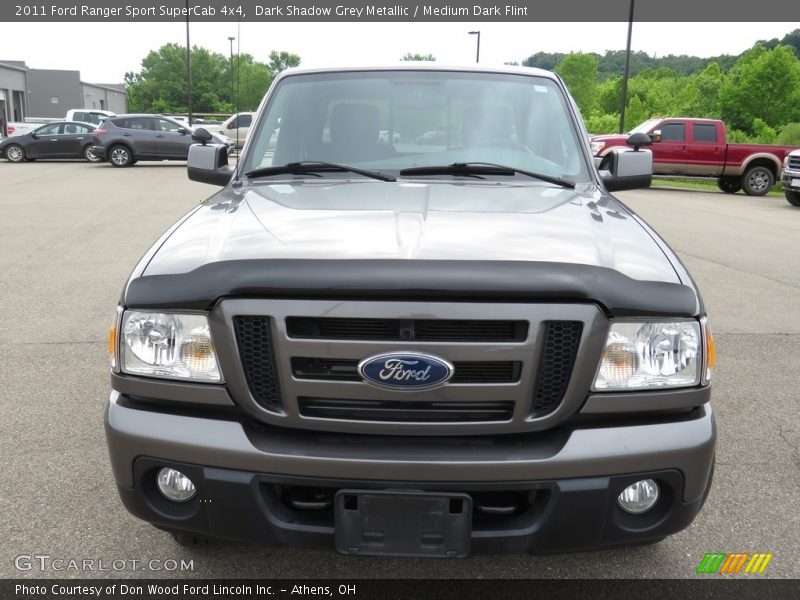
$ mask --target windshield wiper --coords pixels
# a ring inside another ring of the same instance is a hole
[[[244,174],[249,178],[255,178],[286,174],[315,174],[319,172],[331,171],[340,172],[350,172],[371,178],[387,182],[393,182],[397,180],[394,176],[385,174],[377,171],[366,170],[351,166],[335,163],[320,161],[301,161],[285,164],[259,168],[251,170]]]
[[[400,176],[417,176],[447,174],[470,176],[479,175],[510,175],[519,174],[571,189],[575,188],[574,182],[560,178],[519,168],[484,162],[459,162],[446,165],[439,165],[412,167],[404,169],[399,172]]]

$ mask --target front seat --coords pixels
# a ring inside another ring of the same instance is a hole
[[[462,117],[462,140],[465,146],[480,146],[501,144],[505,142],[511,142],[512,130],[512,119],[508,110],[503,108],[495,108],[489,109],[482,107],[469,107],[464,110]]]
[[[330,136],[331,140],[330,153],[331,161],[344,163],[357,162],[365,162],[385,158],[394,154],[393,146],[379,142],[380,122],[379,111],[375,106],[365,103],[340,103],[333,108],[330,121]]]

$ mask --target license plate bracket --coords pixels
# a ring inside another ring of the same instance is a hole
[[[335,496],[335,535],[337,551],[344,554],[366,555],[462,558],[469,555],[471,544],[472,512],[472,498],[466,493],[431,493],[418,491],[372,490],[340,490]]]
[[[791,179],[791,187],[794,188],[800,188],[800,178],[795,178]]]

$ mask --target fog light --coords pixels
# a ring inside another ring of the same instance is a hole
[[[633,514],[641,514],[651,509],[656,503],[660,494],[658,485],[652,478],[638,481],[624,489],[618,497],[617,501],[620,507],[627,512]]]
[[[163,468],[158,472],[157,479],[157,486],[162,495],[171,501],[182,502],[189,500],[196,494],[196,488],[192,481],[185,475],[179,471],[169,468]]]

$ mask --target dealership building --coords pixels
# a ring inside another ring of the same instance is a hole
[[[102,109],[121,114],[127,112],[127,96],[123,84],[102,84],[88,83],[81,80],[80,71],[74,70],[31,69],[22,61],[0,60],[0,118],[5,123],[16,121],[23,121],[27,118],[64,118],[68,109]]]

